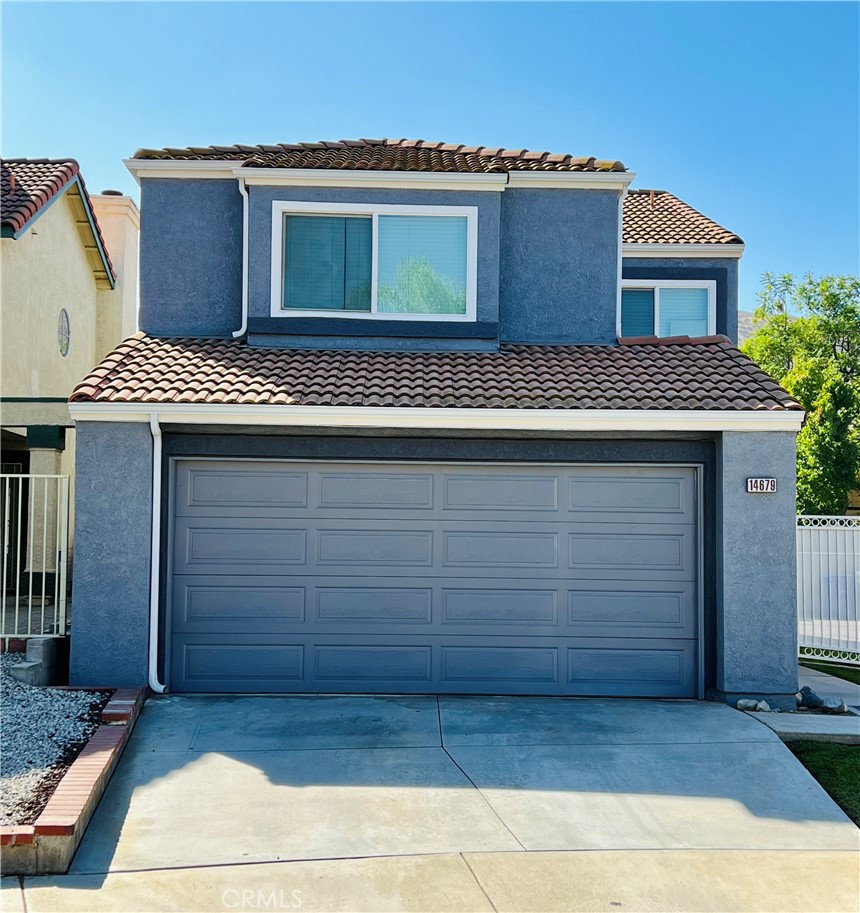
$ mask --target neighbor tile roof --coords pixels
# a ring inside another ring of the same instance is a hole
[[[661,190],[643,190],[629,190],[624,202],[623,223],[623,243],[742,244],[741,238],[702,214],[672,194]]]
[[[91,220],[104,256],[104,266],[115,276],[106,245],[88,195],[78,162],[73,159],[4,159],[0,163],[0,224],[17,233],[54,198],[63,192],[76,177],[80,184],[81,198]]]
[[[79,165],[75,160],[22,159],[10,160],[4,158],[0,164],[0,222],[17,232],[44,206],[54,197],[62,191],[79,172]]]
[[[313,405],[318,406],[382,406],[550,409],[799,410],[792,398],[722,336],[696,340],[640,340],[620,345],[539,346],[503,345],[499,352],[427,352],[284,349],[251,347],[241,341],[178,338],[160,339],[137,334],[112,351],[72,392],[71,402]]]
[[[417,172],[504,173],[511,171],[610,172],[622,172],[626,170],[622,162],[523,149],[508,149],[403,139],[361,139],[288,144],[218,146],[137,150],[135,159],[202,160],[237,160],[250,167],[401,171]]]

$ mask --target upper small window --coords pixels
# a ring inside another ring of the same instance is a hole
[[[686,280],[656,282],[640,280],[623,280],[621,297],[620,332],[621,337],[652,336],[664,337],[679,336],[694,337],[712,335],[715,331],[715,282]]]
[[[274,202],[273,211],[272,316],[298,315],[449,320],[474,320],[476,308],[476,207],[436,207],[375,206]]]

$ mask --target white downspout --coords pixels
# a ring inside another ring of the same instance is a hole
[[[162,436],[157,413],[150,413],[149,424],[153,442],[151,545],[150,602],[148,683],[151,690],[157,693],[164,693],[166,687],[158,679],[159,597],[161,518],[161,486]]]
[[[620,339],[622,335],[621,322],[622,296],[623,261],[623,223],[624,201],[629,189],[629,184],[623,187],[619,194],[618,207],[617,252],[617,294],[616,299],[616,337]]]
[[[248,304],[248,272],[249,250],[249,197],[244,177],[237,175],[239,190],[243,198],[243,229],[242,242],[243,246],[242,263],[242,316],[240,328],[232,333],[233,338],[243,337],[247,331],[249,305]]]

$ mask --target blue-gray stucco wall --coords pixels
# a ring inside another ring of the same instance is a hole
[[[717,638],[717,690],[730,698],[749,694],[770,699],[776,705],[795,710],[793,695],[797,688],[796,550],[796,435],[792,432],[724,432],[718,450],[717,529],[717,600],[719,604]],[[747,494],[746,479],[750,477],[776,477],[778,490],[773,494]]]
[[[75,547],[71,621],[70,684],[84,686],[141,686],[147,683],[151,525],[152,438],[147,423],[79,422],[76,437]]]
[[[633,258],[623,257],[622,277],[626,279],[667,279],[716,280],[716,333],[725,335],[737,344],[738,315],[738,281],[739,261],[734,258]]]
[[[242,255],[242,198],[236,181],[215,179],[148,179],[141,180],[140,288],[139,324],[144,332],[156,336],[230,337],[241,325]]]
[[[618,192],[544,189],[509,189],[502,194],[500,276],[500,339],[504,342],[563,343],[615,343],[616,335],[619,197]]]

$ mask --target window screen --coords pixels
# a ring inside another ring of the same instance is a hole
[[[622,289],[621,332],[623,337],[649,336],[654,334],[654,292],[650,289]]]
[[[293,309],[369,311],[371,306],[371,264],[372,222],[370,217],[314,216],[286,215],[284,230],[284,307]]]
[[[658,335],[662,337],[685,335],[693,337],[708,335],[708,290],[704,288],[660,288],[660,307]]]
[[[378,268],[377,311],[390,313],[466,314],[467,260],[467,219],[463,217],[379,215],[378,220]]]

